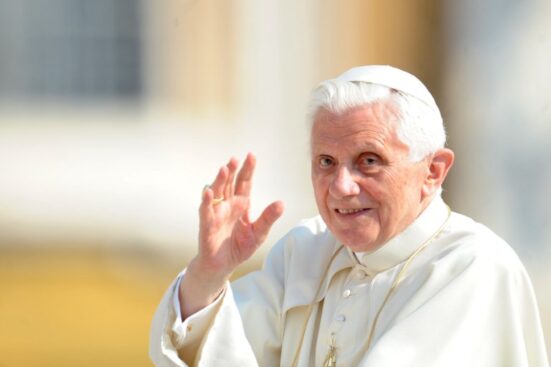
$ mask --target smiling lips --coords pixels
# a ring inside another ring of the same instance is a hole
[[[360,208],[356,209],[335,209],[335,210],[337,213],[347,215],[354,214],[362,212],[367,211],[370,209],[368,208]]]

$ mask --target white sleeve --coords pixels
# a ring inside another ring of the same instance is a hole
[[[182,321],[178,297],[179,281],[180,277],[176,279],[164,296],[154,316],[150,336],[150,357],[157,367],[184,367],[189,366],[212,367],[257,367],[261,365],[265,367],[280,366],[280,360],[283,316],[281,318],[281,307],[283,299],[284,267],[284,249],[282,244],[273,248],[263,269],[249,274],[228,286],[213,304]]]
[[[185,367],[192,366],[211,367],[226,366],[245,367],[251,366],[258,367],[254,354],[245,336],[241,318],[235,302],[231,288],[227,286],[225,291],[210,305],[183,321],[181,316],[178,297],[179,284],[183,274],[174,281],[165,294],[154,316],[151,328],[149,354],[156,367]]]
[[[173,295],[173,309],[176,317],[172,325],[173,339],[176,349],[181,351],[180,354],[185,361],[192,361],[195,357],[195,351],[199,349],[201,341],[208,331],[210,325],[218,310],[225,292],[225,290],[209,305],[193,314],[184,320],[182,318],[179,295],[180,284],[186,273],[179,275],[175,283]]]

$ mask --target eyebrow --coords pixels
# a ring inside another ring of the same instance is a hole
[[[373,153],[381,156],[385,154],[386,149],[385,149],[384,145],[377,145],[369,143],[364,143],[366,144],[361,144],[357,147],[352,148],[355,155],[359,156],[359,155],[367,153]],[[317,150],[315,147],[310,147],[310,156],[318,156],[325,155],[332,156],[331,152],[326,150],[322,148]]]

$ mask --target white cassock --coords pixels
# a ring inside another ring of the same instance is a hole
[[[271,251],[262,270],[252,273],[233,283],[216,302],[182,322],[177,301],[178,279],[169,289],[157,310],[151,330],[150,355],[157,367],[194,365],[208,367],[278,366],[291,367],[295,359],[298,367],[322,366],[333,347],[338,367],[429,367],[434,366],[457,367],[546,367],[548,363],[536,302],[528,275],[513,250],[500,238],[483,225],[457,213],[449,213],[442,199],[437,197],[407,229],[373,253],[355,254],[340,245],[319,217],[305,221],[291,231]],[[434,239],[404,267],[411,255],[436,234]]]

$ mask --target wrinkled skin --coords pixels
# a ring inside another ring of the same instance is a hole
[[[318,209],[327,226],[340,242],[354,251],[370,252],[375,250],[402,231],[424,210],[443,178],[435,182],[435,168],[434,164],[438,164],[439,154],[450,155],[451,151],[445,149],[418,162],[411,162],[408,157],[409,147],[400,140],[396,132],[397,116],[390,102],[378,102],[350,109],[341,114],[337,114],[321,109],[315,117],[311,133],[311,177]]]

